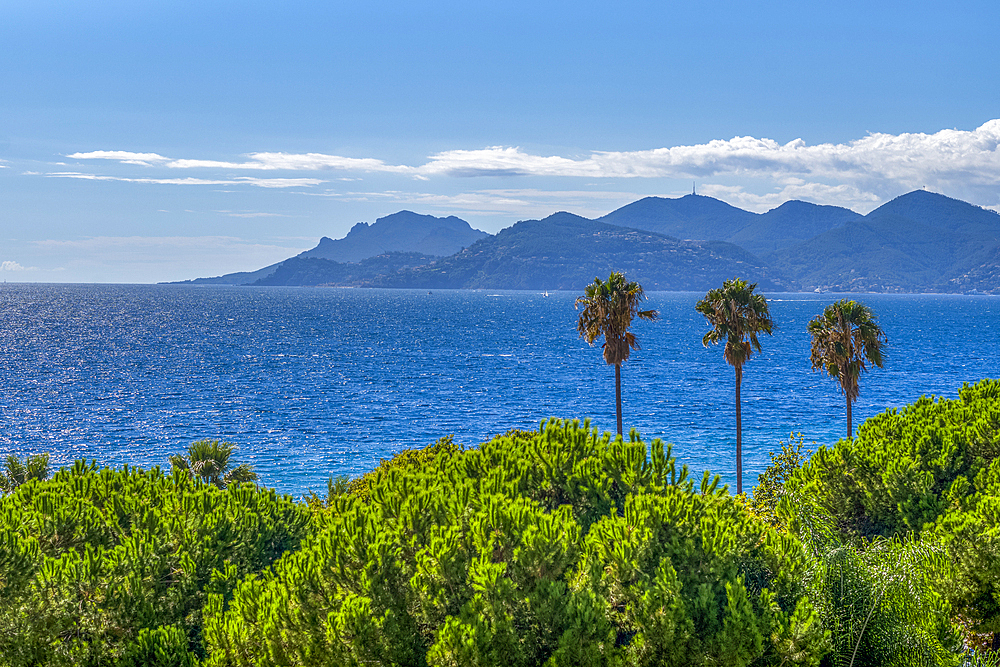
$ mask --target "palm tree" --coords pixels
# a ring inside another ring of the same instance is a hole
[[[622,272],[612,272],[605,283],[596,277],[594,282],[586,287],[585,294],[576,300],[575,307],[585,306],[578,319],[578,332],[591,346],[598,337],[604,336],[603,355],[606,363],[615,366],[617,421],[617,434],[622,436],[621,364],[628,360],[631,350],[639,350],[640,346],[636,337],[629,329],[634,317],[649,320],[656,320],[660,314],[654,310],[639,311],[639,304],[645,297],[643,288],[637,282],[627,282]]]
[[[742,494],[741,386],[743,364],[750,359],[754,351],[761,352],[758,334],[762,332],[771,335],[774,327],[765,296],[754,292],[758,284],[749,284],[744,280],[735,278],[725,281],[721,289],[713,289],[696,305],[696,309],[705,316],[712,328],[703,338],[703,346],[725,341],[724,358],[735,370],[736,432],[737,493]]]
[[[849,439],[853,436],[852,419],[852,404],[859,395],[858,381],[861,372],[869,370],[873,365],[883,369],[882,346],[886,341],[886,335],[877,324],[875,315],[868,307],[852,300],[843,299],[827,307],[823,313],[808,323],[808,331],[812,337],[811,356],[812,368],[820,370],[825,368],[830,376],[836,377],[846,398],[847,416],[847,431]]]
[[[258,476],[247,463],[232,467],[230,459],[236,448],[235,444],[213,440],[203,439],[195,442],[189,446],[187,455],[171,455],[169,459],[172,469],[187,471],[220,488],[225,488],[231,484],[242,482],[255,482]]]
[[[13,493],[17,488],[31,479],[35,479],[43,481],[49,477],[50,469],[48,452],[36,455],[26,455],[23,463],[16,455],[8,455],[5,460],[4,469],[0,471],[0,493]]]

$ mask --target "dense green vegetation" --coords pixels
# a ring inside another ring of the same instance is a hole
[[[836,532],[845,539],[870,539],[874,537],[915,537],[942,545],[955,567],[953,575],[940,582],[958,617],[976,632],[990,634],[989,644],[1000,649],[1000,424],[1000,380],[985,380],[975,385],[965,385],[956,399],[924,397],[900,410],[891,409],[862,423],[855,439],[845,439],[830,447],[820,447],[788,481],[789,492],[799,499],[808,498],[835,520]],[[786,515],[793,516],[796,508],[788,505],[783,508]]]
[[[202,610],[209,594],[227,599],[238,581],[269,566],[282,554],[297,547],[308,526],[309,509],[271,491],[244,484],[221,490],[180,470],[169,476],[160,471],[98,469],[94,464],[79,461],[71,468],[60,470],[48,481],[29,480],[0,501],[0,666],[57,665],[157,664],[149,656],[163,654],[160,664],[186,664],[204,655]]]
[[[576,423],[551,421],[535,433],[513,432],[468,451],[441,447],[418,465],[387,465],[368,478],[365,498],[349,493],[332,497],[313,537],[263,575],[240,584],[227,610],[220,595],[211,602],[205,631],[214,664],[260,665],[393,664],[408,665],[747,664],[758,658],[775,665],[796,651],[816,657],[824,648],[826,635],[817,629],[815,611],[799,583],[807,562],[799,542],[753,520],[733,497],[706,478],[696,487],[657,441],[648,447],[636,438],[612,440]]]
[[[1000,617],[1000,380],[963,387],[957,400],[925,398],[865,421],[854,438],[808,453],[800,436],[783,443],[750,499],[732,494],[707,474],[696,484],[662,442],[600,435],[585,423],[551,420],[536,431],[512,431],[468,450],[445,438],[424,449],[403,452],[360,478],[331,480],[327,496],[299,503],[243,482],[222,487],[182,467],[172,471],[110,470],[80,461],[47,479],[26,479],[0,499],[0,667],[64,665],[622,665],[842,666],[995,664],[988,651],[969,657],[969,646],[993,647]]]
[[[3,468],[0,472],[0,493],[10,493],[26,482],[33,479],[40,480],[46,479],[50,473],[49,457],[47,453],[28,455],[23,462],[16,455],[10,455],[6,457]]]

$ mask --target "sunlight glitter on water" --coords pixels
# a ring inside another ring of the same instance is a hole
[[[511,428],[532,429],[549,416],[588,418],[601,430],[614,429],[614,370],[576,334],[575,293],[436,291],[282,288],[10,284],[0,287],[0,419],[0,453],[50,451],[61,464],[83,456],[111,465],[166,465],[167,455],[204,436],[237,442],[239,460],[253,463],[265,483],[298,495],[310,488],[322,490],[329,474],[359,475],[400,449],[425,446],[447,433],[468,447]],[[723,362],[721,350],[700,345],[707,324],[693,308],[701,293],[649,293],[649,307],[661,310],[660,322],[635,324],[642,347],[622,368],[624,419],[648,440],[657,437],[675,443],[674,454],[698,473],[707,467],[733,483],[735,446],[732,368]],[[872,307],[889,337],[885,368],[863,377],[855,421],[912,401],[925,392],[954,397],[963,382],[998,376],[1000,298],[950,295],[852,295]],[[764,351],[744,368],[744,486],[751,489],[771,450],[792,431],[803,431],[808,442],[831,443],[845,432],[844,405],[835,382],[809,369],[807,322],[841,295],[770,295],[776,335],[762,339]]]

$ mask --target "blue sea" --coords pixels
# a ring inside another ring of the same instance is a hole
[[[50,285],[2,284],[0,296],[0,456],[48,451],[59,465],[84,457],[106,465],[167,466],[167,457],[201,438],[218,438],[238,444],[237,461],[253,464],[264,484],[294,495],[325,491],[328,476],[362,474],[400,450],[426,446],[445,434],[470,447],[512,428],[533,429],[550,417],[590,419],[599,430],[615,430],[614,369],[576,334],[575,292],[443,291],[123,285]],[[648,293],[648,306],[660,310],[662,320],[634,325],[642,346],[622,368],[624,420],[647,440],[658,438],[674,444],[674,454],[698,475],[707,468],[735,487],[734,375],[719,347],[703,348],[701,340],[708,326],[694,308],[702,293]],[[888,337],[884,368],[863,376],[854,423],[929,393],[954,398],[963,383],[1000,375],[1000,297],[949,295],[849,295],[872,307]],[[792,432],[803,432],[808,443],[829,444],[846,434],[845,404],[834,380],[810,369],[807,322],[843,294],[768,294],[776,332],[762,340],[764,351],[745,366],[743,387],[744,487],[751,489],[773,450]]]

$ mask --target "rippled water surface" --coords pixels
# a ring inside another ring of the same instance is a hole
[[[238,443],[238,460],[253,463],[265,483],[294,494],[323,489],[329,475],[362,473],[401,449],[423,446],[448,433],[469,447],[511,428],[534,428],[548,416],[589,418],[602,430],[614,430],[614,371],[576,333],[575,293],[374,290],[165,286],[1,285],[0,295],[0,454],[48,451],[62,464],[84,456],[109,465],[165,465],[167,456],[206,436]],[[643,347],[622,367],[625,425],[675,444],[675,454],[695,471],[709,469],[735,481],[733,370],[723,362],[721,349],[700,345],[707,324],[693,308],[701,293],[649,293],[649,306],[661,310],[661,321],[634,326]],[[954,397],[963,382],[1000,375],[1000,297],[853,295],[875,310],[889,339],[885,368],[863,376],[854,422],[928,393]],[[810,370],[806,322],[841,295],[771,294],[770,308],[778,329],[743,372],[744,484],[751,488],[779,440],[798,430],[810,441],[832,443],[846,431],[844,402],[833,380]]]

